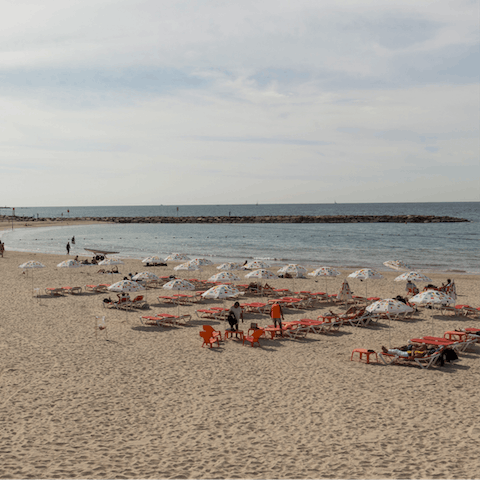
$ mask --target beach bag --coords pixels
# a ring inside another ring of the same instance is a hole
[[[229,323],[231,328],[232,328],[239,323],[238,322],[235,316],[232,312],[229,312],[227,319],[228,323]]]

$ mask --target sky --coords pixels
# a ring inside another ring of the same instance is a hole
[[[478,0],[295,0],[209,0],[45,0],[39,1],[3,0],[0,26],[0,206],[173,205],[275,203],[333,203],[480,201],[480,46],[480,9]]]

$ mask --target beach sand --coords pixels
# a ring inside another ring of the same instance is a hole
[[[150,311],[125,312],[103,308],[102,300],[109,294],[87,294],[32,298],[32,286],[40,288],[99,283],[114,283],[130,273],[148,270],[160,275],[173,274],[173,266],[145,268],[139,260],[125,260],[118,275],[96,273],[98,266],[69,270],[56,267],[66,256],[13,252],[7,249],[4,258],[0,258],[1,315],[0,382],[1,389],[0,478],[480,478],[478,411],[479,403],[480,344],[453,364],[427,371],[413,366],[388,366],[350,361],[352,349],[404,345],[409,338],[479,325],[480,320],[440,315],[440,311],[423,309],[413,322],[383,321],[369,328],[342,327],[336,335],[309,335],[303,340],[260,340],[262,348],[243,346],[240,341],[228,340],[217,349],[201,348],[200,325],[208,323],[224,332],[224,322],[194,320],[189,327],[166,328],[142,326],[139,315],[178,311],[176,306],[159,306],[156,296],[165,294],[165,290],[147,290]],[[392,281],[400,273],[391,271],[381,280],[367,282],[368,294],[385,298],[404,293],[405,284]],[[460,303],[479,306],[479,276],[454,276]],[[287,310],[286,319],[314,318],[328,309],[340,311],[339,307],[326,305],[312,311]],[[295,281],[295,289],[325,291],[324,278]],[[178,273],[183,278],[206,278],[219,271],[213,266],[198,272]],[[22,273],[18,266],[28,260],[40,261],[47,267]],[[271,323],[266,315],[246,314],[245,331],[253,321],[263,325]],[[329,293],[337,293],[347,272],[327,282]],[[95,331],[95,315],[106,315],[107,329]],[[364,295],[365,284],[352,279],[349,283],[355,294]],[[269,281],[270,285],[293,287],[291,278]],[[440,285],[448,275],[432,274],[433,283]],[[180,307],[180,313],[192,313],[202,306]],[[230,306],[232,302],[212,301],[206,305],[222,304]]]

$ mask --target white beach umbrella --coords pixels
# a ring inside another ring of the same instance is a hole
[[[406,272],[395,278],[394,280],[399,282],[400,281],[408,281],[427,282],[431,282],[432,280],[428,277],[418,272],[412,271],[408,272]]]
[[[32,271],[32,296],[33,294],[33,269],[40,268],[45,268],[45,265],[37,261],[28,261],[18,266],[23,269],[24,269],[24,274],[27,269],[31,269]]]
[[[370,305],[366,307],[366,311],[373,313],[381,313],[386,314],[389,320],[389,346],[391,343],[390,339],[391,321],[391,317],[403,313],[409,313],[414,311],[414,309],[406,304],[395,299],[384,299],[375,302]]]
[[[222,299],[234,297],[242,294],[244,292],[241,292],[237,289],[228,285],[220,285],[213,287],[208,290],[202,294],[202,297],[207,298],[211,298]]]
[[[37,261],[29,261],[19,265],[19,268],[25,269],[44,268],[45,268],[45,265]]]
[[[196,258],[194,259],[189,261],[188,263],[197,265],[198,266],[206,266],[213,265],[213,263],[211,260],[204,258]]]
[[[217,269],[226,271],[231,270],[237,270],[241,269],[242,265],[238,263],[234,262],[226,262],[228,263],[224,263],[216,267]]]
[[[265,269],[269,268],[271,266],[267,263],[259,260],[255,260],[247,263],[243,268],[248,270]]]
[[[164,263],[164,260],[160,257],[157,255],[152,255],[154,256],[149,256],[142,260],[142,263],[146,263],[154,265]]]
[[[215,282],[220,281],[236,281],[240,280],[240,277],[230,272],[220,272],[210,277],[208,280],[209,281]]]
[[[59,268],[79,268],[83,266],[84,265],[75,260],[71,259],[63,261],[56,266]]]
[[[311,272],[307,274],[311,276],[315,276],[334,277],[340,275],[340,272],[339,272],[335,269],[332,267],[324,266],[318,268],[312,272]]]
[[[331,267],[325,266],[318,268],[312,272],[308,273],[309,276],[324,277],[325,279],[325,292],[328,293],[327,290],[327,277],[335,277],[340,275],[340,272],[339,272],[335,269]]]
[[[416,305],[440,305],[444,306],[451,305],[455,305],[456,301],[455,299],[443,292],[435,290],[428,290],[418,294],[414,296],[410,299],[409,303]],[[434,335],[433,314],[431,317],[432,335]]]
[[[185,270],[189,271],[200,270],[201,268],[197,264],[189,262],[178,265],[175,268],[174,266],[174,270],[178,271],[181,270]]]
[[[106,258],[98,263],[98,265],[105,266],[123,265],[125,263],[117,257],[109,257],[111,258]]]
[[[307,271],[307,269],[303,266],[296,264],[289,264],[279,269],[277,273],[279,274],[283,274],[287,273],[293,276],[300,277],[304,276],[304,275]]]
[[[181,279],[175,279],[166,283],[162,288],[165,289],[169,290],[190,291],[195,290],[195,286],[191,283],[185,280]]]
[[[79,268],[83,266],[84,265],[74,259],[71,259],[63,261],[56,266],[59,268],[66,268],[70,269]],[[70,283],[72,283],[71,272],[70,273]]]
[[[455,304],[455,299],[449,295],[443,292],[435,290],[428,290],[418,294],[411,298],[409,302],[413,304],[439,305],[450,305]]]
[[[153,273],[147,271],[136,274],[132,278],[133,281],[150,281],[155,280],[153,281],[159,280],[159,277]]]
[[[257,269],[245,275],[246,278],[268,279],[275,279],[279,277],[270,271],[265,269]],[[262,287],[262,297],[263,295],[263,285]]]
[[[191,283],[185,280],[181,279],[175,279],[168,282],[164,285],[163,284],[163,289],[169,290],[184,291],[191,291],[195,290],[195,286]],[[180,302],[177,302],[178,312],[180,311]]]
[[[408,313],[413,312],[414,309],[402,302],[395,299],[384,299],[375,302],[368,306],[366,310],[371,313],[383,313],[389,315],[397,315],[403,313]]]
[[[245,275],[246,278],[270,279],[274,279],[279,277],[270,271],[265,269],[257,269]]]
[[[190,260],[190,258],[185,254],[175,253],[173,253],[169,255],[163,260],[168,261],[176,261],[185,262]]]
[[[366,268],[353,272],[353,273],[347,276],[350,278],[355,278],[361,280],[361,281],[366,280],[372,280],[383,279],[384,277],[379,273],[372,269]],[[365,297],[367,297],[367,282],[366,285],[366,293]]]
[[[386,266],[393,269],[398,270],[411,270],[411,267],[404,262],[400,260],[392,260],[382,263]]]
[[[141,290],[145,290],[145,287],[138,283],[134,281],[128,280],[123,280],[114,284],[109,287],[108,288],[109,291],[122,293],[133,292],[137,292]]]

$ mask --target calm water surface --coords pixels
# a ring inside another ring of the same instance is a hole
[[[378,223],[374,224],[139,224],[72,226],[18,229],[0,232],[0,236],[10,250],[66,254],[65,245],[73,235],[77,242],[70,252],[75,255],[92,255],[83,248],[96,247],[102,249],[119,251],[122,257],[143,258],[154,253],[164,256],[172,252],[186,253],[192,258],[203,256],[210,257],[215,263],[226,260],[239,261],[255,258],[271,259],[272,264],[299,263],[311,266],[328,265],[347,268],[368,267],[384,270],[383,262],[387,260],[402,259],[414,268],[424,271],[434,270],[458,272],[480,273],[480,202],[465,203],[298,205],[258,205],[179,206],[178,215],[190,216],[233,215],[418,215],[446,215],[470,219],[469,223],[401,224]],[[42,217],[69,216],[81,217],[96,216],[145,216],[160,215],[173,216],[177,214],[175,205],[126,207],[81,207],[63,208],[29,208],[16,210],[16,214]]]

